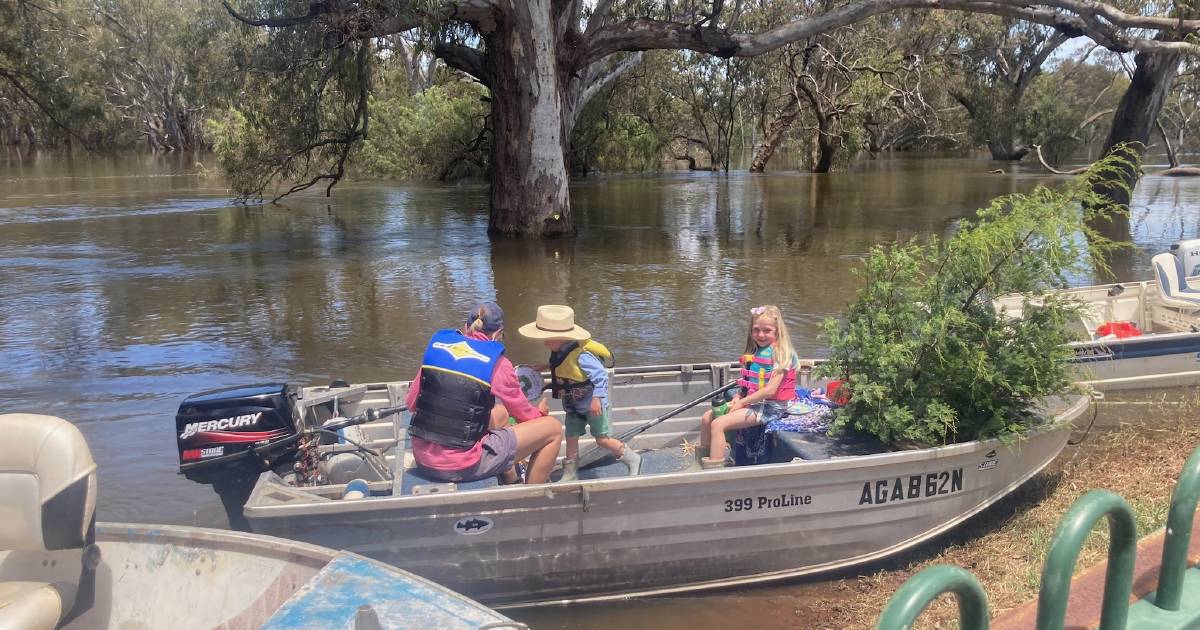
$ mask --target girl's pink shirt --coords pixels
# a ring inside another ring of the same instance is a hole
[[[491,390],[497,401],[504,405],[509,414],[519,422],[525,422],[542,416],[541,412],[526,399],[520,387],[513,364],[507,357],[501,356],[494,366],[491,383]],[[412,447],[415,460],[424,467],[446,471],[456,471],[465,469],[478,464],[482,454],[482,441],[466,448],[454,448],[441,445],[416,437],[412,437]],[[419,369],[405,400],[406,407],[412,409],[419,393],[421,374]],[[488,337],[480,332],[469,333],[468,338],[488,342]]]

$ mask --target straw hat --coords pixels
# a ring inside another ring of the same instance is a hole
[[[591,335],[587,330],[575,325],[573,308],[563,305],[543,305],[538,307],[535,321],[520,327],[519,332],[522,336],[534,339],[564,339],[580,341],[590,339]]]

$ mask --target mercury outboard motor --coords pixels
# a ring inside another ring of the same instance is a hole
[[[181,403],[176,418],[176,431],[181,473],[193,481],[211,483],[219,478],[245,473],[256,475],[293,456],[296,452],[297,432],[295,413],[296,390],[291,386],[282,382],[257,385],[231,387],[202,392],[188,397]]]

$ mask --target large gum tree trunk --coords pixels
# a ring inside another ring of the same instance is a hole
[[[827,118],[823,116],[818,116],[818,128],[816,138],[816,153],[814,163],[811,172],[816,173],[826,173],[831,170],[835,155],[842,143],[840,132],[840,120]]]
[[[751,172],[762,173],[776,150],[779,144],[799,113],[799,99],[793,95],[777,118],[771,123],[762,142],[756,151],[749,170]]]
[[[1144,154],[1156,121],[1180,64],[1181,57],[1177,54],[1149,55],[1140,52],[1135,59],[1136,68],[1128,88],[1117,108],[1102,155],[1107,156],[1117,152],[1123,143],[1129,157],[1139,159]],[[1127,166],[1121,169],[1121,182],[1113,184],[1098,182],[1093,189],[1117,204],[1128,206],[1132,192],[1140,176],[1139,169]]]
[[[541,238],[574,235],[575,227],[570,208],[564,146],[562,84],[556,63],[555,31],[551,19],[551,0],[511,0],[510,6],[494,31],[486,36],[486,65],[490,75],[492,99],[491,118],[494,135],[491,152],[492,178],[489,235]]]

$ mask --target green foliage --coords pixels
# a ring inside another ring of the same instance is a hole
[[[206,122],[206,131],[213,139],[213,149],[225,174],[230,187],[235,190],[251,190],[257,184],[258,172],[244,167],[249,164],[262,163],[268,159],[270,143],[263,128],[252,124],[244,113],[236,109],[230,109]]]
[[[836,417],[833,430],[858,429],[892,444],[912,443],[934,445],[1019,434],[1042,421],[1034,408],[1041,398],[1070,390],[1072,379],[1067,362],[1072,353],[1066,345],[1075,335],[1072,325],[1079,307],[1047,292],[1088,267],[1104,268],[1101,256],[1115,246],[1089,227],[1106,212],[1115,212],[1091,191],[1094,180],[1111,180],[1124,162],[1112,158],[1102,161],[1060,191],[1041,187],[1030,193],[1003,196],[979,212],[975,221],[961,221],[953,238],[922,244],[912,242],[873,249],[863,267],[855,271],[865,283],[844,319],[825,322],[832,350],[829,363],[820,369],[823,375],[848,376],[852,398]],[[992,298],[1013,292],[1028,296],[1021,319],[995,309]]]
[[[657,170],[660,165],[660,153],[665,142],[656,130],[643,118],[633,113],[618,110],[611,98],[604,98],[597,96],[586,106],[572,133],[568,156],[569,166],[573,172],[586,174],[593,170],[608,172]]]
[[[384,98],[372,96],[370,106],[373,117],[371,132],[356,159],[356,165],[365,174],[377,177],[458,179],[483,174],[487,157],[487,137],[484,132],[487,115],[484,89],[476,84],[461,83],[453,86],[436,86],[413,96],[402,94]]]

